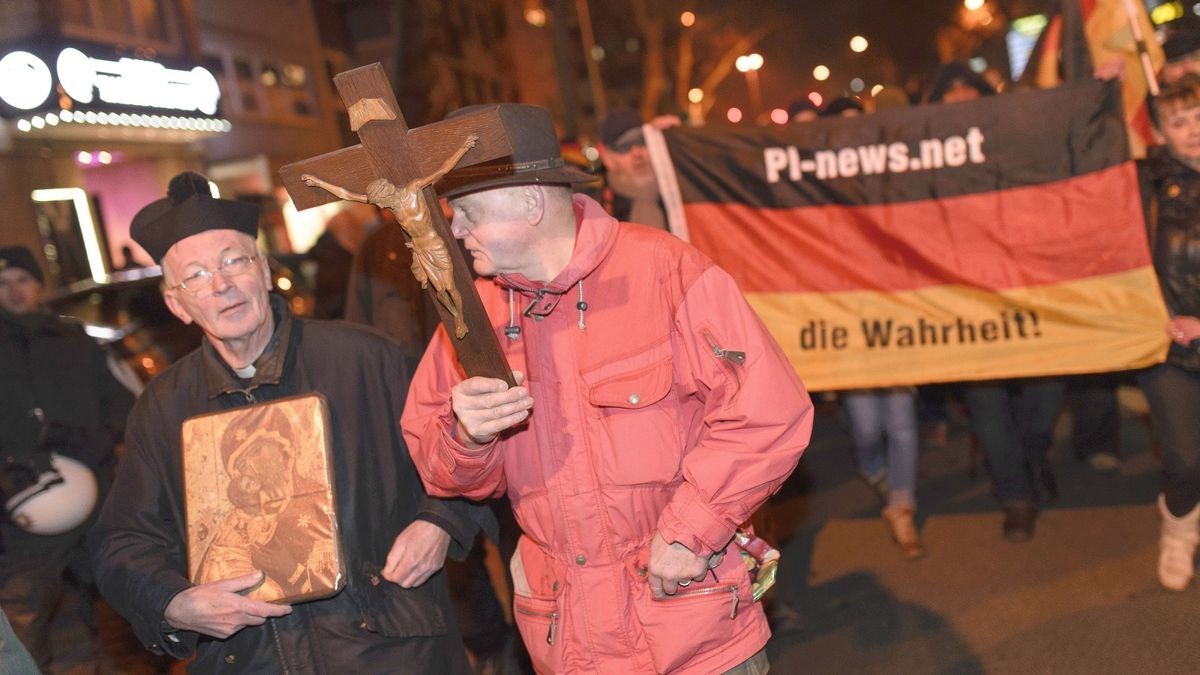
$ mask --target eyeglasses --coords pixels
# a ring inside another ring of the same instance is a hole
[[[210,285],[218,272],[227,279],[244,273],[250,270],[252,264],[260,257],[256,255],[247,256],[243,255],[224,259],[217,267],[198,270],[187,276],[178,284],[169,288],[182,290],[191,294],[195,294]]]

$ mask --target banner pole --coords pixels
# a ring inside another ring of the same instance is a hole
[[[1121,0],[1134,37],[1142,69],[1151,95],[1157,96],[1160,92],[1157,80],[1154,72],[1138,12],[1134,5],[1132,0]]]

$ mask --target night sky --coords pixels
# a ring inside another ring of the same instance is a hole
[[[962,0],[744,0],[739,2],[646,0],[661,10],[668,26],[668,45],[673,39],[669,31],[678,31],[678,11],[691,10],[703,21],[707,16],[727,31],[749,32],[760,26],[772,27],[756,48],[766,61],[760,75],[764,108],[783,107],[792,100],[816,89],[827,98],[848,92],[851,78],[862,77],[868,89],[876,83],[902,85],[909,76],[927,76],[938,64],[935,35],[939,27],[951,22]],[[639,34],[629,11],[631,0],[591,0],[599,44],[606,45],[610,54],[621,49],[625,39]],[[619,98],[637,90],[627,84],[638,75],[636,58],[608,58],[601,65],[606,87]],[[719,100],[714,112],[732,105],[747,105],[749,98],[745,77],[735,69],[715,92]],[[1040,10],[1044,0],[992,1],[1015,16]],[[855,54],[848,48],[849,39],[859,33],[871,42],[865,54]],[[818,82],[812,78],[812,68],[825,63],[833,73],[826,82]],[[697,26],[712,32],[712,21],[706,26],[698,21]],[[697,69],[696,80],[701,79],[702,67]]]

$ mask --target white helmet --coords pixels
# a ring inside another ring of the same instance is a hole
[[[50,461],[55,470],[42,473],[36,482],[7,500],[5,506],[13,522],[27,532],[40,535],[56,535],[65,533],[79,526],[90,516],[96,504],[98,496],[98,485],[93,472],[85,465],[71,458],[52,453]]]

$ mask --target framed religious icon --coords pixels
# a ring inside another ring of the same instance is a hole
[[[312,393],[189,418],[183,423],[182,440],[187,529],[189,579],[198,584],[232,578],[258,570],[265,572],[262,583],[244,594],[253,599],[288,604],[323,598],[337,593],[345,584],[345,567],[337,524],[328,407],[323,395]]]

